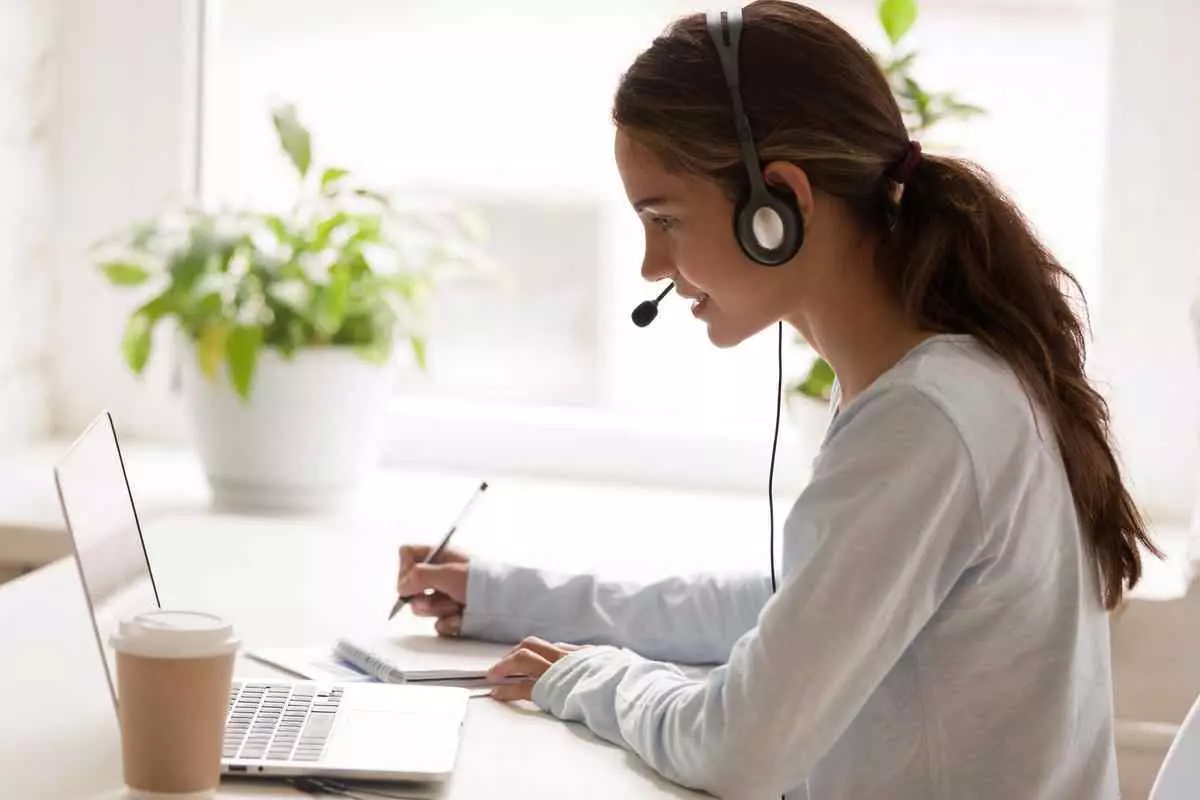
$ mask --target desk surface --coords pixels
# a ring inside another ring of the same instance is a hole
[[[473,488],[474,478],[408,476],[396,479],[392,519],[288,521],[183,513],[149,521],[143,526],[164,605],[206,608],[233,618],[248,646],[318,645],[340,635],[382,631],[391,601],[399,542],[435,540]],[[6,655],[0,666],[0,762],[6,795],[31,800],[89,800],[107,796],[120,782],[118,731],[73,562],[62,561],[0,588],[0,636]],[[719,556],[732,568],[762,561],[766,536],[743,524],[763,509],[737,496],[718,497],[701,509],[672,493],[621,490],[626,518],[639,523],[616,528],[606,514],[579,514],[579,508],[612,506],[614,499],[601,490],[585,491],[572,484],[508,483],[498,479],[463,530],[459,545],[474,552],[567,569],[590,568],[630,577],[650,576],[644,561],[629,554],[647,551],[646,538],[654,539],[652,558],[665,566],[668,554],[677,551],[676,567],[686,570]],[[457,771],[441,796],[450,800],[494,798],[657,798],[694,796],[658,777],[633,756],[592,736],[583,727],[561,723],[526,705],[507,705],[482,697],[471,701]],[[228,788],[223,798],[296,793],[281,787],[251,784]],[[729,530],[743,530],[747,547],[728,548]],[[404,613],[402,626],[428,631],[423,622]],[[238,670],[243,674],[270,674],[250,661]],[[723,540],[696,531],[725,530]]]
[[[233,618],[249,647],[321,645],[340,635],[379,633],[392,602],[398,544],[436,541],[474,489],[480,476],[381,472],[370,492],[376,499],[351,516],[287,520],[216,515],[197,508],[144,514],[143,528],[164,605],[209,609]],[[765,502],[753,495],[688,492],[488,476],[492,487],[454,542],[475,555],[570,571],[595,571],[633,580],[711,569],[761,569],[767,559]],[[106,683],[73,562],[62,561],[0,588],[0,710],[0,770],[7,795],[28,800],[98,800],[120,783],[119,741]],[[472,700],[456,773],[442,796],[448,800],[482,800],[486,798],[653,798],[694,796],[658,778],[629,753],[595,739],[584,728],[559,722],[527,707]],[[131,454],[130,469],[140,507],[147,465]],[[226,797],[258,796],[283,789],[254,785],[228,790]],[[264,666],[243,664],[241,674],[268,674]],[[405,614],[400,625],[429,630]]]

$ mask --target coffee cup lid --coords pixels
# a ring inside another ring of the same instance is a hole
[[[239,645],[231,624],[221,617],[206,612],[182,610],[158,610],[139,614],[120,622],[119,628],[110,639],[110,643],[117,652],[151,658],[199,658],[220,656],[236,651]]]

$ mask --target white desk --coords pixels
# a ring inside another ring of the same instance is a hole
[[[470,491],[475,479],[393,475],[393,520],[290,522],[193,514],[159,518],[145,524],[150,555],[164,604],[207,608],[234,618],[248,645],[313,645],[343,634],[378,630],[393,598],[397,543],[437,538]],[[0,588],[0,636],[5,654],[0,666],[0,771],[6,796],[32,800],[90,800],[112,790],[120,781],[117,728],[73,562],[61,561]],[[652,574],[629,556],[648,549],[656,559],[682,545],[675,563],[685,570],[718,556],[733,568],[765,560],[765,529],[744,522],[766,517],[759,501],[729,495],[697,507],[684,494],[594,489],[565,484],[496,480],[461,535],[460,546],[482,554],[501,552],[527,563],[607,570],[632,577]],[[526,706],[509,706],[482,697],[471,701],[457,771],[443,795],[448,800],[482,800],[486,798],[657,798],[694,796],[656,777],[634,756],[596,739],[580,726],[564,724]],[[222,796],[299,795],[283,787],[240,784]],[[717,535],[743,529],[746,547],[732,549]],[[612,517],[638,521],[637,525],[613,527]],[[258,675],[271,674],[264,667],[249,665]],[[575,503],[573,516],[562,510]]]
[[[209,608],[233,617],[250,646],[319,645],[338,635],[369,630],[384,618],[391,603],[398,543],[437,539],[481,477],[392,472],[382,474],[368,493],[373,499],[352,519],[290,521],[215,516],[204,511],[204,495],[187,476],[195,471],[186,459],[142,455],[134,451],[127,457],[152,558],[164,603]],[[766,561],[766,508],[761,496],[640,489],[569,482],[488,477],[493,486],[455,542],[475,554],[570,571],[593,570],[635,578],[697,570],[762,568]],[[61,562],[0,588],[0,774],[6,782],[4,796],[33,800],[91,800],[120,781],[117,730],[73,563]],[[475,699],[467,722],[459,770],[445,795],[450,800],[522,797],[625,798],[691,796],[655,777],[632,755],[594,739],[586,731],[519,708]],[[1147,563],[1147,579],[1134,595],[1155,600],[1182,595],[1190,582],[1191,562],[1182,530],[1164,536],[1174,547],[1169,563]],[[30,516],[52,535],[51,516],[36,503]],[[255,796],[269,790],[251,787],[226,796]]]

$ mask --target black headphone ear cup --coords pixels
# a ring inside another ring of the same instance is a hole
[[[794,196],[791,192],[767,185],[765,192],[744,191],[735,206],[734,221],[735,236],[746,255],[757,263],[767,266],[777,266],[793,258],[803,244],[805,232],[803,219]]]

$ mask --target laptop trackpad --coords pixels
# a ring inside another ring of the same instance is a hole
[[[335,725],[322,763],[355,770],[372,769],[409,772],[432,776],[451,773],[457,755],[460,727],[457,721],[450,717],[352,709],[345,709]]]

